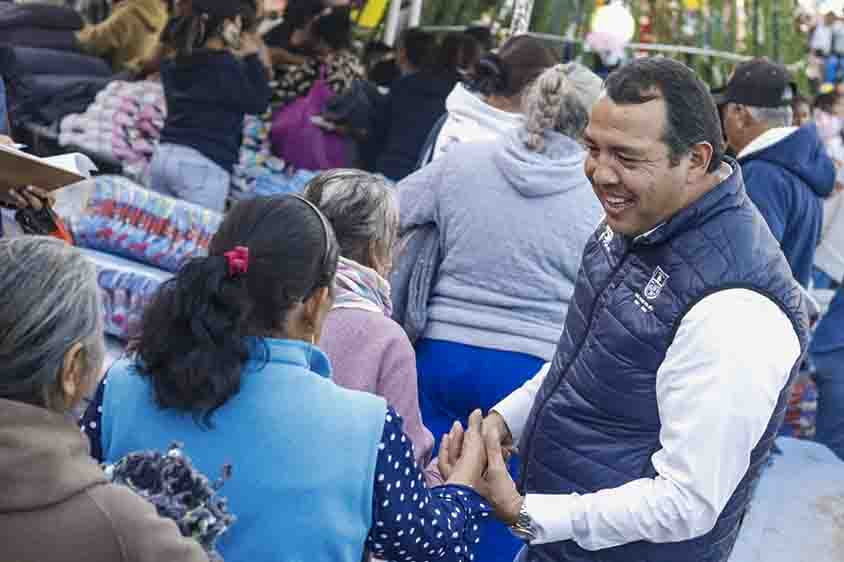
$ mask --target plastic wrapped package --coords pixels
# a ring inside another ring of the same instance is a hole
[[[142,318],[143,310],[162,283],[173,276],[170,273],[111,255],[83,248],[82,253],[95,265],[97,272],[97,281],[100,292],[105,333],[124,341],[136,334]]]
[[[121,176],[104,175],[59,191],[56,210],[66,220],[77,246],[127,258],[140,263],[172,272],[177,271],[186,260],[206,254],[210,240],[222,221],[222,215],[201,207],[147,190]]]
[[[307,183],[316,173],[305,170],[295,170],[286,165],[284,160],[272,155],[269,137],[271,123],[265,118],[248,114],[244,119],[243,136],[239,160],[234,169],[232,180],[231,198],[237,200],[246,199],[257,196],[267,196],[288,193],[300,193]]]

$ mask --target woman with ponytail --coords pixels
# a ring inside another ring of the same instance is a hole
[[[445,434],[457,419],[463,423],[476,407],[487,411],[531,378],[554,354],[574,288],[583,248],[602,217],[601,207],[583,171],[586,152],[578,142],[601,90],[601,80],[580,64],[557,65],[543,72],[523,95],[524,124],[496,140],[455,145],[445,155],[398,184],[402,231],[434,222],[440,235],[441,260],[429,302],[426,330],[416,348],[420,403],[424,423],[437,437]],[[502,524],[491,522],[487,525],[488,539],[476,557],[485,562],[510,562],[521,544]]]
[[[149,184],[153,190],[221,212],[225,209],[233,168],[239,157],[244,114],[261,114],[267,109],[272,94],[269,84],[269,72],[260,55],[266,50],[249,25],[257,13],[252,2],[233,0],[193,0],[189,11],[169,22],[164,40],[175,55],[162,63],[161,72],[168,113],[159,145],[151,162]]]
[[[554,53],[539,39],[526,35],[512,37],[497,51],[484,55],[469,74],[466,84],[458,84],[446,100],[447,115],[433,131],[434,135],[422,160],[426,162],[438,158],[456,143],[482,141],[497,138],[506,132],[518,127],[523,123],[522,108],[522,95],[526,88],[544,71],[558,63]]]
[[[224,489],[236,522],[216,545],[225,561],[309,560],[330,562],[360,562],[366,549],[382,559],[407,561],[438,560],[468,562],[478,534],[478,521],[490,511],[475,491],[486,465],[486,453],[480,434],[480,411],[474,415],[459,458],[444,461],[443,471],[450,476],[447,485],[428,489],[399,416],[381,397],[340,387],[332,381],[330,362],[318,346],[325,319],[332,306],[339,248],[332,226],[314,204],[301,197],[292,195],[239,202],[229,213],[211,243],[208,257],[191,260],[172,280],[163,285],[146,310],[139,337],[130,345],[131,357],[112,367],[85,415],[85,427],[95,457],[110,463],[136,450],[166,450],[172,442],[180,442],[199,470],[212,476],[228,463],[234,470]]]

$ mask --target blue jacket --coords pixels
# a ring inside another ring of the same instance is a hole
[[[808,285],[811,276],[816,248],[820,239],[823,216],[822,198],[829,196],[833,191],[835,179],[835,169],[813,124],[799,129],[775,143],[750,153],[739,158],[748,194],[766,220],[774,236],[779,242],[795,277],[804,287]]]
[[[746,196],[739,171],[655,231],[631,241],[604,228],[588,242],[565,328],[550,370],[538,394],[518,448],[523,456],[521,490],[528,493],[549,494],[591,493],[658,475],[650,459],[660,447],[661,424],[655,389],[658,370],[685,315],[698,301],[717,291],[739,287],[761,292],[776,302],[790,318],[805,351],[808,327],[802,294],[764,221]],[[641,541],[592,553],[569,541],[530,547],[529,562],[725,562],[733,545],[754,482],[768,454],[784,414],[787,396],[786,384],[766,432],[751,454],[750,468],[710,533],[689,541],[658,544]]]
[[[211,430],[200,429],[189,414],[158,408],[148,378],[139,377],[132,362],[118,362],[109,373],[104,392],[101,437],[105,462],[113,462],[133,451],[152,449],[165,451],[173,441],[181,442],[197,468],[213,479],[227,462],[233,465],[233,475],[221,490],[238,521],[219,541],[218,550],[227,562],[301,562],[305,561],[360,562],[372,522],[372,502],[378,444],[382,435],[387,405],[381,397],[340,388],[331,381],[328,359],[322,352],[305,343],[283,340],[266,340],[266,350],[258,345],[243,374],[240,391],[213,414]]]

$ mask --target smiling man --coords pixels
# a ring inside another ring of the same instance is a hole
[[[788,385],[806,348],[807,324],[801,293],[772,234],[746,194],[737,164],[725,159],[719,116],[707,88],[690,69],[670,59],[637,59],[609,76],[604,97],[595,105],[584,138],[589,153],[585,169],[607,216],[587,245],[564,331],[552,364],[492,410],[483,425],[490,453],[489,496],[498,516],[529,544],[520,557],[529,562],[725,562],[729,557],[755,480],[767,457],[784,414]],[[497,453],[516,442],[522,459],[520,485],[515,487]]]

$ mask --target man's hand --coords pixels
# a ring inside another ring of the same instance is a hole
[[[484,480],[484,486],[479,492],[487,499],[493,508],[497,518],[508,525],[514,525],[517,521],[524,499],[518,491],[509,471],[504,458],[505,453],[499,438],[495,432],[488,430],[485,434],[485,441],[488,458],[488,464]],[[485,430],[488,421],[484,421]]]
[[[495,440],[500,446],[505,462],[509,460],[515,450],[513,439],[509,428],[502,415],[493,410],[489,412],[483,423],[483,432],[485,441],[489,439]]]
[[[31,208],[36,211],[40,211],[43,207],[43,202],[46,200],[49,205],[53,204],[55,200],[54,196],[50,193],[35,187],[30,186],[25,188],[21,188],[4,191],[0,190],[0,204],[13,207],[18,209]]]
[[[483,415],[479,409],[470,414],[468,427],[465,433],[459,422],[455,422],[451,432],[443,437],[439,455],[439,469],[448,484],[464,485],[477,490],[483,485],[483,474],[487,464],[487,454],[482,433]]]

